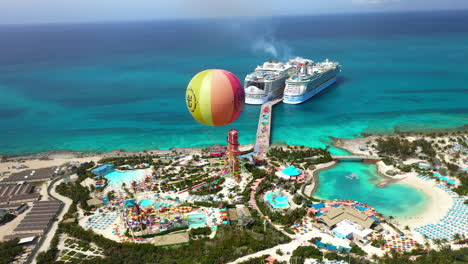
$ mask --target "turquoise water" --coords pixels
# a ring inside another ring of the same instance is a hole
[[[141,200],[139,204],[143,207],[152,206],[154,208],[159,209],[163,207],[167,207],[172,206],[171,204],[163,202],[159,202],[151,200]]]
[[[447,182],[451,184],[455,184],[455,181],[454,180],[450,180],[450,179],[444,176],[439,175],[441,174],[435,173],[434,172],[434,176],[435,176],[441,179],[442,180]]]
[[[140,205],[144,208],[149,207],[147,206],[152,206],[154,203],[154,201],[150,200],[142,200],[141,202],[140,200]]]
[[[368,204],[386,216],[411,216],[416,215],[422,211],[426,205],[427,197],[422,193],[406,185],[398,184],[392,184],[382,188],[375,186],[382,178],[377,174],[375,165],[365,164],[358,162],[340,162],[337,166],[319,173],[318,178],[319,185],[315,192],[315,196],[322,199],[349,199]],[[353,173],[357,174],[359,179],[349,179],[345,177]]]
[[[202,227],[206,226],[206,215],[204,214],[192,214],[188,216],[189,222],[189,227],[191,228],[195,228]]]
[[[0,152],[11,154],[32,153],[53,150],[106,151],[114,149],[134,150],[226,144],[226,132],[233,127],[240,131],[240,144],[252,143],[255,137],[259,106],[247,106],[237,121],[228,126],[215,128],[199,125],[188,113],[184,100],[186,85],[196,73],[207,68],[222,68],[233,72],[242,79],[259,64],[274,56],[266,49],[253,48],[264,39],[277,49],[279,58],[299,56],[320,60],[327,58],[339,61],[344,67],[337,83],[305,104],[297,105],[278,104],[274,109],[272,138],[274,143],[284,143],[323,147],[330,143],[330,136],[348,138],[358,136],[363,132],[388,133],[399,131],[461,127],[468,123],[468,59],[468,11],[423,13],[284,17],[239,23],[239,31],[228,21],[171,21],[72,25],[0,26]]]
[[[105,175],[105,176],[109,181],[109,186],[120,187],[124,182],[126,185],[128,189],[130,187],[132,182],[135,181],[140,181],[144,179],[146,175],[146,170],[132,170],[122,171],[114,170],[114,171]]]
[[[289,207],[289,202],[287,197],[283,196],[282,196],[277,192],[269,192],[265,195],[267,199],[267,200],[273,208],[282,208]]]

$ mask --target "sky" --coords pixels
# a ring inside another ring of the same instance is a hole
[[[113,21],[126,21],[197,18],[260,16],[294,15],[298,14],[305,15],[343,13],[374,12],[417,11],[445,10],[450,9],[468,9],[468,0],[0,0],[0,24],[66,23]]]

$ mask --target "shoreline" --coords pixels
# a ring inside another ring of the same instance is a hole
[[[333,164],[332,164],[328,166],[323,166],[325,167],[315,169],[312,173],[312,181],[314,184],[313,188],[310,193],[310,195],[309,197],[317,199],[314,195],[319,184],[318,181],[318,173],[320,173],[320,172],[334,167],[338,165],[340,163],[336,161],[333,161]]]
[[[58,155],[76,155],[82,157],[86,157],[100,155],[105,155],[115,153],[145,153],[150,152],[167,153],[171,153],[174,151],[183,150],[199,150],[212,146],[207,144],[207,146],[191,147],[180,147],[165,149],[152,148],[140,150],[133,150],[115,149],[107,151],[90,151],[64,150],[51,150],[43,152],[18,154],[0,153],[0,156],[5,155],[11,158],[41,158],[41,157],[55,154]],[[332,140],[332,145],[343,150],[350,151],[346,149],[335,145],[335,139],[344,140],[355,140],[364,138],[385,136],[398,135],[419,135],[437,133],[447,133],[464,131],[468,131],[468,123],[460,127],[450,128],[426,128],[425,131],[400,131],[396,128],[394,128],[394,132],[386,133],[371,133],[363,132],[353,135],[355,137],[349,138],[337,138],[330,136]],[[289,145],[281,141],[271,145],[272,147],[277,146],[287,146]],[[240,145],[243,146],[254,146],[256,142]]]
[[[419,175],[415,172],[403,173],[392,176],[388,176],[385,171],[391,170],[398,171],[392,166],[387,165],[382,161],[376,162],[376,173],[383,178],[375,185],[382,188],[391,184],[400,184],[408,186],[423,194],[425,196],[426,200],[422,208],[412,215],[402,216],[395,216],[396,224],[399,228],[403,229],[404,226],[414,227],[437,222],[442,218],[453,204],[452,198],[445,192],[435,186],[434,182],[430,181],[425,181],[416,177]],[[372,136],[350,139],[339,139],[335,138],[333,142],[334,146],[354,154],[369,154],[371,150],[361,150],[360,146],[364,145],[368,142],[380,137],[382,137],[377,135],[370,135]],[[413,233],[417,235],[414,231]]]

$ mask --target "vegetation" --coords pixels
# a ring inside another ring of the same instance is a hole
[[[202,227],[198,228],[192,229],[190,231],[190,235],[193,236],[203,235],[207,236],[211,234],[211,228],[209,227]]]
[[[412,252],[405,254],[399,254],[396,252],[391,252],[391,254],[379,259],[379,264],[392,264],[396,263],[401,264],[425,264],[429,263],[436,264],[457,264],[468,263],[468,248],[462,248],[458,250],[453,250],[448,246],[444,246],[438,251],[432,250],[426,253],[424,252]],[[410,260],[411,255],[418,257],[414,260]]]
[[[22,246],[18,245],[18,239],[14,239],[4,242],[0,242],[0,256],[1,256],[0,260],[0,264],[7,264],[12,263],[16,256],[17,256],[23,252],[23,250]]]
[[[294,250],[291,257],[291,261],[295,260],[294,261],[294,263],[300,264],[304,264],[305,259],[309,258],[320,259],[322,258],[323,254],[320,250],[312,246],[300,246]]]
[[[116,157],[104,158],[99,161],[99,164],[113,164],[117,167],[124,165],[133,165],[133,166],[142,164],[146,163],[147,164],[153,164],[153,162],[154,156],[148,154],[146,155],[138,155],[126,157]]]
[[[168,230],[163,231],[158,233],[142,235],[137,235],[140,237],[145,238],[149,238],[157,236],[161,236],[166,235],[170,233],[173,233],[181,231],[186,230],[190,227],[186,226],[182,226],[180,227],[175,227]],[[125,233],[125,236],[129,237],[133,237],[132,236],[128,229]],[[143,227],[143,230],[147,228],[145,227]]]
[[[79,182],[74,182],[76,183],[63,183],[59,184],[56,188],[56,191],[61,195],[71,198],[74,202],[75,203],[79,204],[82,209],[86,210],[90,210],[91,208],[87,205],[87,200],[91,199],[90,196],[90,192],[88,188],[82,186]]]
[[[95,163],[91,161],[92,162],[87,162],[83,163],[78,167],[76,172],[78,176],[78,182],[81,182],[87,178],[94,178],[95,176],[89,169],[93,168],[95,165]]]
[[[233,227],[227,226],[218,229],[217,236],[208,242],[204,240],[197,240],[191,241],[189,245],[174,247],[156,247],[150,244],[117,243],[93,232],[89,230],[85,230],[76,224],[70,223],[65,224],[61,223],[58,230],[75,238],[88,242],[94,242],[98,247],[102,248],[105,258],[97,260],[91,260],[87,263],[97,263],[101,264],[110,263],[176,263],[180,264],[197,263],[224,263],[255,252],[269,248],[281,243],[286,243],[291,242],[289,238],[284,236],[269,226],[264,232],[262,223],[254,224],[251,229],[238,229]]]
[[[272,148],[268,151],[267,156],[269,158],[273,161],[278,161],[290,163],[300,163],[307,162],[307,166],[310,166],[312,164],[317,164],[324,163],[332,161],[331,153],[328,150],[319,148],[307,148],[303,146],[298,147],[294,147],[290,150],[285,150],[282,148]]]
[[[354,244],[350,246],[352,247],[351,248],[350,252],[353,253],[358,254],[356,255],[364,256],[368,254],[358,246],[359,245]]]
[[[460,185],[453,189],[453,191],[460,195],[468,195],[468,172],[464,172],[464,174],[459,177],[460,183]]]
[[[225,178],[220,178],[196,190],[191,190],[190,193],[192,195],[206,195],[215,194],[221,191],[222,190],[222,186],[221,185],[225,182]]]

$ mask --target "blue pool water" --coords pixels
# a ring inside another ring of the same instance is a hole
[[[195,228],[202,227],[206,226],[206,215],[204,214],[192,214],[188,216],[188,223],[190,228]]]
[[[142,200],[140,203],[141,206],[145,208],[145,207],[152,206],[153,206],[154,202],[155,201],[149,200]]]
[[[289,207],[289,202],[287,197],[281,195],[277,192],[269,192],[265,195],[267,199],[267,200],[273,208],[282,208]]]
[[[155,201],[151,200],[143,200],[139,203],[142,207],[146,207],[151,206],[154,208],[159,209],[164,207],[168,207],[172,206],[172,205],[168,203]]]
[[[447,182],[451,184],[455,184],[455,181],[454,180],[450,180],[450,179],[444,176],[439,175],[441,174],[435,173],[434,172],[434,176],[440,178],[442,180]]]
[[[110,173],[107,174],[103,177],[106,177],[109,181],[109,186],[118,187],[119,187],[124,183],[126,184],[127,188],[129,188],[132,182],[135,181],[139,181],[143,180],[146,175],[146,170],[142,169],[137,169],[139,170],[133,170],[121,171],[115,170]]]
[[[375,186],[381,179],[376,170],[376,166],[359,162],[340,162],[337,166],[323,171],[318,174],[318,186],[315,192],[314,196],[322,199],[349,199],[368,204],[375,208],[386,216],[409,216],[416,215],[422,211],[426,207],[427,196],[423,193],[409,186],[400,184],[392,184],[382,188]],[[357,174],[359,179],[350,180],[345,177],[352,173]]]

